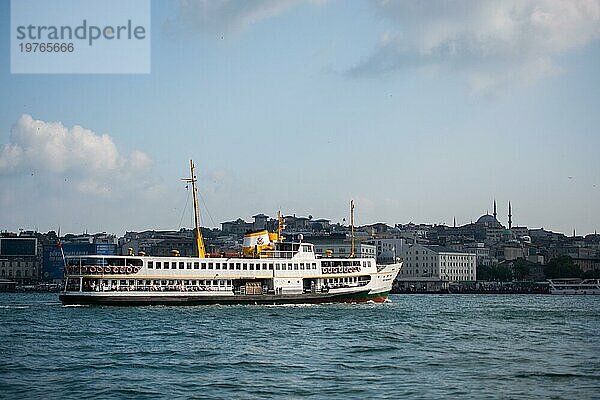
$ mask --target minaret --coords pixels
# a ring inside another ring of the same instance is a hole
[[[496,201],[494,198],[493,207],[493,216],[496,221],[497,219],[497,212]]]
[[[456,227],[456,217],[454,217],[453,226],[455,229]]]
[[[512,227],[512,213],[511,204],[509,200],[508,218],[508,224],[510,230]]]

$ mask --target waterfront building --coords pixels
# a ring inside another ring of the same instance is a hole
[[[406,239],[400,238],[376,238],[369,241],[369,244],[376,246],[376,252],[377,262],[382,263],[388,263],[395,262],[396,258],[399,257],[403,249],[407,246]]]
[[[453,282],[476,281],[476,254],[457,251],[444,246],[415,244],[404,248],[401,254],[403,266],[397,278],[397,283],[400,290],[409,290],[413,288],[416,290],[435,291],[448,289],[449,283]]]
[[[96,243],[82,242],[61,242],[62,252],[56,243],[48,244],[44,244],[42,248],[42,258],[41,279],[47,282],[60,283],[64,276],[64,260],[63,255],[66,257],[70,256],[91,255],[117,255],[117,245],[113,243],[104,243],[100,242]]]
[[[0,279],[5,279],[22,284],[28,284],[35,283],[39,280],[40,270],[40,259],[38,251],[38,241],[36,237],[25,237],[24,236],[6,236],[0,237]]]

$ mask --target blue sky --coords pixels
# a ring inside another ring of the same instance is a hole
[[[10,74],[10,5],[6,0],[0,4],[0,88],[0,229],[50,229],[122,232],[141,229],[172,229],[190,225],[188,193],[178,179],[187,175],[188,160],[193,157],[199,170],[200,188],[209,211],[203,210],[203,225],[216,226],[221,222],[262,212],[275,216],[276,211],[331,218],[335,223],[347,216],[349,199],[356,201],[358,223],[453,223],[468,223],[486,212],[496,198],[501,222],[505,223],[508,200],[512,201],[514,224],[584,234],[600,228],[599,98],[600,94],[600,5],[598,1],[481,1],[470,7],[468,1],[409,2],[411,1],[268,1],[152,2],[152,65],[150,74],[94,75]],[[47,143],[55,132],[66,133],[59,157]],[[86,129],[85,141],[69,142],[76,125]],[[67,157],[81,150],[90,157]],[[35,127],[48,136],[30,135]]]

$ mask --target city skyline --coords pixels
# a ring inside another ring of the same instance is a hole
[[[10,2],[0,3],[0,84],[4,88],[0,106],[0,229],[26,229],[123,233],[127,230],[168,229],[189,225],[189,194],[179,179],[188,176],[188,159],[197,163],[204,226],[219,226],[221,222],[262,212],[311,215],[339,222],[348,217],[350,198],[356,201],[357,224],[386,223],[438,223],[464,225],[491,211],[496,199],[499,219],[506,226],[510,200],[514,225],[583,235],[595,232],[600,224],[600,162],[598,156],[600,115],[595,111],[600,97],[600,1],[529,1],[435,2],[431,8],[408,2],[269,1],[172,3],[152,2],[152,73],[137,75],[10,74]]]
[[[539,229],[564,235],[566,237],[578,236],[597,235],[597,230],[590,232],[577,232],[575,228],[570,232],[563,232],[550,229],[546,226],[532,227],[525,225],[516,224],[511,220],[512,214],[506,215],[505,222],[501,216],[497,215],[497,207],[495,199],[491,213],[489,208],[481,215],[468,221],[458,223],[455,216],[450,224],[446,221],[438,222],[411,221],[405,222],[381,221],[354,224],[358,227],[366,227],[379,224],[383,224],[392,228],[411,225],[420,226],[445,226],[449,228],[459,228],[475,224],[486,224],[480,221],[487,217],[492,217],[504,228],[508,230],[512,228],[525,228],[534,230]],[[11,233],[32,232],[45,233],[53,231],[59,233],[61,238],[65,235],[99,235],[106,234],[120,236],[128,232],[136,232],[133,228],[122,232],[112,231],[96,231],[85,229],[81,231],[61,231],[60,224],[57,229],[52,228],[45,230],[36,227],[32,229],[20,228],[12,230],[3,228],[1,233]],[[223,224],[230,223],[236,223],[241,220],[245,222],[250,221],[257,215],[265,216],[269,221],[277,221],[277,216],[258,211],[257,213],[251,213],[246,216],[235,216],[217,223],[209,217],[199,219],[201,227],[211,229],[222,229]],[[299,214],[292,212],[280,214],[283,217],[306,218],[310,220],[318,221],[322,219],[349,229],[350,225],[350,216],[334,220],[325,215]],[[144,227],[138,231],[175,231],[183,229],[193,230],[194,226],[192,205],[190,203],[187,218],[181,218],[181,224],[177,226],[161,228],[153,227]],[[510,201],[508,210],[510,214]],[[204,223],[207,219],[210,223]]]

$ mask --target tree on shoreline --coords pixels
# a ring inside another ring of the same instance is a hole
[[[551,260],[544,269],[545,274],[547,279],[574,278],[580,278],[584,275],[582,270],[577,266],[573,262],[572,258],[566,255],[564,256],[560,256]]]
[[[502,264],[487,266],[477,266],[477,279],[483,281],[489,281],[506,282],[512,280],[512,272],[509,267]]]

